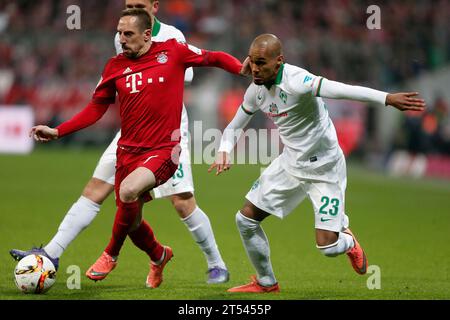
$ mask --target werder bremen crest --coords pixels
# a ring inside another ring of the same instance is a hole
[[[269,107],[269,112],[273,114],[278,114],[279,110],[277,105],[274,103],[272,103]]]

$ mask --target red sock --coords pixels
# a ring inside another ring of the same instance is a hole
[[[141,204],[137,201],[130,203],[123,203],[118,201],[118,209],[115,218],[113,227],[111,240],[105,250],[109,255],[114,256],[118,256],[121,248],[128,234],[130,228],[136,219],[139,214],[141,210]]]
[[[159,260],[163,256],[164,247],[159,243],[154,235],[153,231],[148,223],[144,219],[139,227],[134,231],[128,234],[130,238],[136,246],[148,254],[151,260],[155,262]]]

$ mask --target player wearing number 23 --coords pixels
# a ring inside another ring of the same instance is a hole
[[[422,111],[426,103],[421,99],[412,98],[418,93],[398,93],[392,94],[364,87],[348,85],[317,76],[301,68],[284,63],[281,43],[275,35],[264,34],[255,39],[249,50],[250,66],[253,78],[253,82],[246,91],[243,102],[232,121],[225,130],[216,160],[210,169],[217,168],[217,174],[230,168],[230,154],[238,138],[238,134],[248,123],[256,111],[260,110],[266,114],[278,128],[284,147],[282,154],[276,158],[262,174],[246,196],[247,200],[243,207],[236,215],[236,221],[244,246],[257,274],[249,284],[229,289],[233,292],[276,292],[280,290],[271,265],[269,243],[260,223],[268,216],[273,215],[283,219],[307,197],[312,203],[315,215],[316,243],[318,249],[327,257],[334,257],[346,252],[355,271],[359,274],[366,274],[368,262],[364,251],[349,228],[349,220],[345,211],[346,165],[342,150],[339,146],[335,130],[322,97],[328,98],[357,100],[392,106],[400,110]]]

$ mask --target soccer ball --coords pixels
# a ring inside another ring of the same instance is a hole
[[[40,255],[31,254],[21,259],[16,266],[14,271],[15,283],[19,290],[25,293],[33,293],[38,294],[46,292],[52,287],[56,280],[56,270],[52,262],[47,257]]]

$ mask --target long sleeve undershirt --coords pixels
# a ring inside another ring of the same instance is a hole
[[[334,99],[343,99],[377,103],[385,105],[387,93],[366,87],[349,85],[342,83],[322,78],[319,84],[316,92],[317,96]],[[230,153],[239,139],[244,129],[254,115],[244,112],[242,105],[238,110],[233,119],[228,125],[224,131],[218,152],[225,152]]]
[[[360,86],[349,85],[342,83],[322,78],[321,82],[322,82],[318,90],[318,96],[326,98],[354,100],[358,101],[379,103],[380,104],[385,105],[387,93],[382,91]]]

